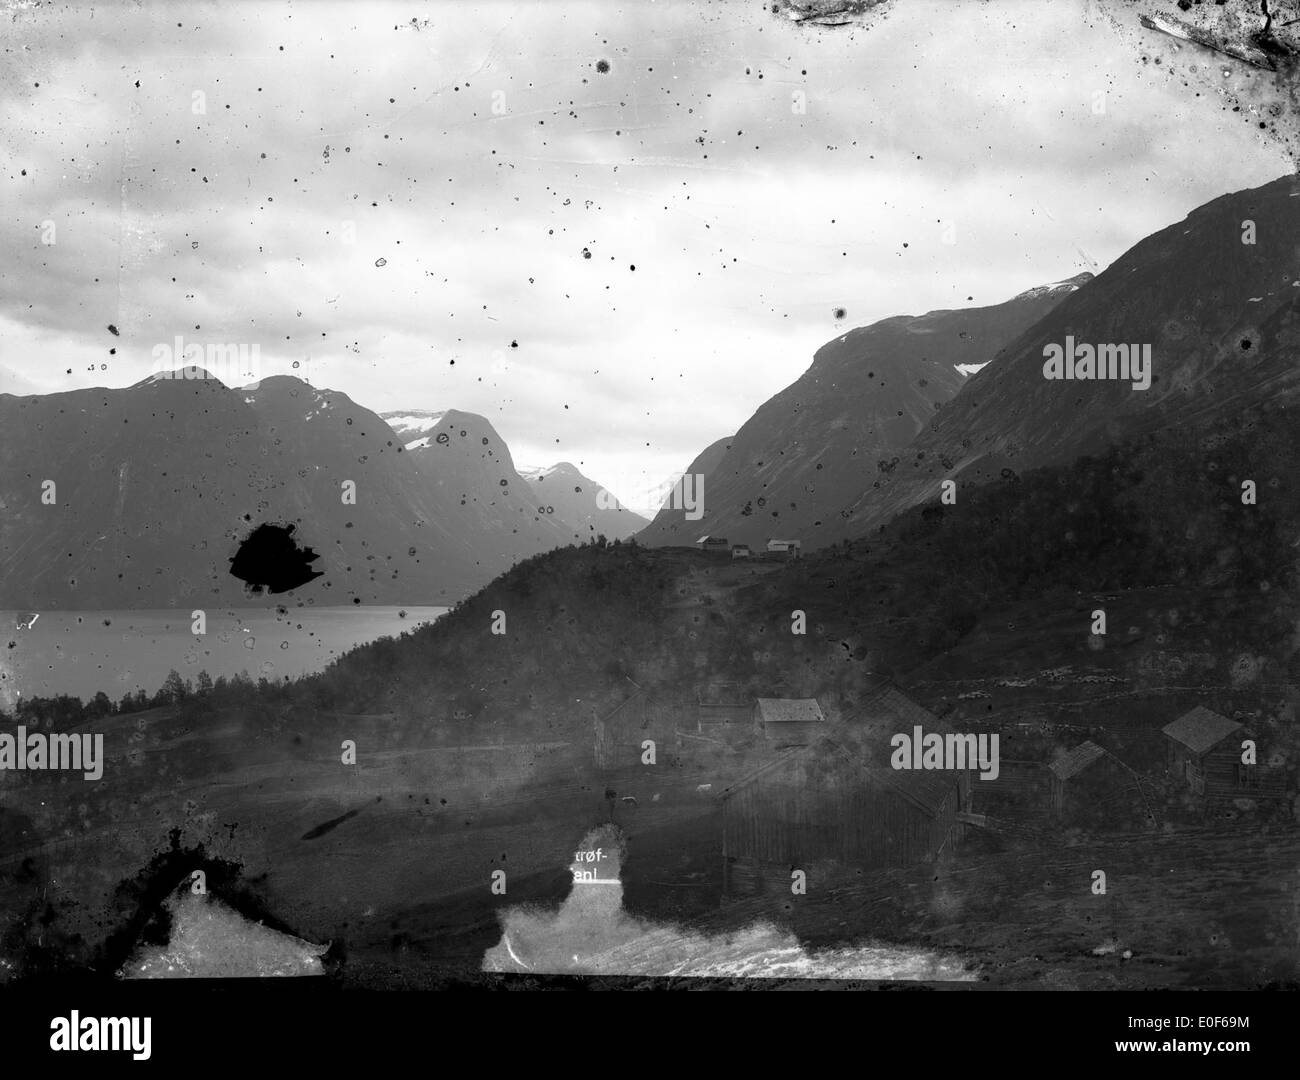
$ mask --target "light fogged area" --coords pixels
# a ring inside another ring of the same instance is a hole
[[[238,978],[261,977],[316,976],[324,974],[320,959],[328,947],[314,945],[250,921],[215,899],[184,892],[170,903],[171,931],[167,946],[143,947],[122,970],[121,977],[129,979]]]

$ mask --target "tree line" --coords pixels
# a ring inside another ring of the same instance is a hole
[[[123,695],[117,703],[101,690],[84,703],[80,697],[63,694],[48,697],[36,696],[19,698],[11,712],[0,708],[0,721],[9,724],[32,724],[36,722],[59,728],[69,727],[108,716],[127,714],[167,706],[197,707],[204,712],[210,706],[245,703],[282,697],[284,687],[263,677],[255,681],[244,671],[230,677],[220,676],[214,681],[204,669],[193,680],[183,677],[173,668],[159,689],[151,695],[141,688]]]

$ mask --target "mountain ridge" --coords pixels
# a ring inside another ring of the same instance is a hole
[[[408,452],[387,422],[340,391],[315,388],[291,375],[277,375],[234,389],[193,365],[170,376],[158,372],[124,389],[94,388],[28,396],[0,395],[0,458],[7,466],[0,476],[0,608],[105,609],[267,605],[229,570],[242,542],[262,524],[295,525],[297,542],[317,553],[320,578],[282,595],[281,603],[452,604],[522,558],[574,541],[574,531],[544,520],[530,498],[511,505],[512,514],[481,509],[503,499],[482,480],[446,470],[449,454],[435,460]],[[493,453],[509,467],[509,453],[492,431]]]
[[[1257,188],[1221,195],[1135,244],[1101,274],[1071,294],[1003,351],[998,361],[973,375],[946,411],[934,418],[900,457],[897,469],[884,470],[847,510],[834,539],[861,535],[909,507],[937,497],[941,479],[982,484],[1009,478],[1026,469],[1062,463],[1132,436],[1180,423],[1204,423],[1225,410],[1296,393],[1298,380],[1287,358],[1300,343],[1300,277],[1290,268],[1294,253],[1288,238],[1300,230],[1300,178],[1290,173]],[[1043,378],[1044,349],[1070,335],[1078,342],[1151,344],[1153,360],[1151,389],[1134,391],[1125,381],[1054,381]],[[1256,243],[1242,243],[1250,221]]]
[[[664,507],[637,539],[649,544],[688,544],[701,534],[712,533],[753,545],[776,535],[801,538],[808,548],[823,542],[842,511],[858,497],[881,457],[899,453],[958,392],[967,378],[957,365],[987,363],[1008,342],[1092,277],[1086,272],[995,305],[894,316],[849,330],[820,346],[803,375],[771,398],[732,437],[705,482],[702,519],[686,519],[684,508]]]

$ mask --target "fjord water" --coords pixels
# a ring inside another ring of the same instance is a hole
[[[19,692],[25,697],[69,694],[88,700],[101,690],[117,703],[125,693],[143,689],[152,696],[173,669],[193,682],[203,670],[213,679],[245,672],[255,680],[263,676],[275,682],[322,670],[330,661],[355,646],[387,636],[395,636],[438,618],[448,607],[340,606],[288,608],[282,613],[273,608],[206,609],[206,634],[193,634],[190,610],[54,611],[0,611],[0,707],[11,708]]]

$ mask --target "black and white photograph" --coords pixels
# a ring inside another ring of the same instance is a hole
[[[1300,986],[1300,10],[1297,0],[519,0],[393,2],[0,1],[0,1008],[41,1006],[13,1027],[36,1061],[185,1062],[207,999],[257,1025],[272,1000],[332,1017],[349,1000],[429,1015],[431,991],[876,990],[916,1039],[967,1009],[1055,1016],[1008,1060],[1098,1052],[1103,1060],[1259,1055],[1271,1037],[1263,1008]]]

